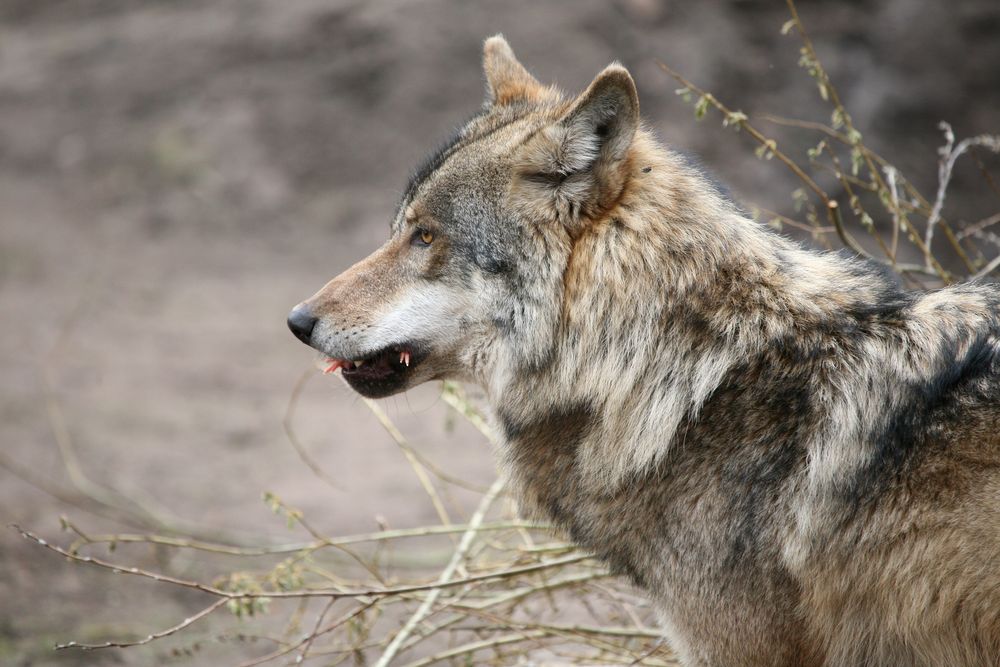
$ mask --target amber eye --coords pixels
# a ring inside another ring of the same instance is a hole
[[[434,238],[434,234],[432,232],[425,230],[419,230],[418,235],[419,241],[424,245],[429,245],[433,242]]]

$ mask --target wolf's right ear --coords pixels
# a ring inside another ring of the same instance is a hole
[[[561,220],[569,226],[574,226],[584,218],[593,217],[609,207],[620,194],[628,175],[628,158],[639,124],[639,106],[635,84],[627,70],[619,64],[612,64],[599,74],[584,93],[575,100],[557,121],[532,137],[519,151],[517,165],[521,198],[536,211]]]
[[[484,44],[483,66],[487,84],[487,105],[506,105],[516,101],[534,101],[540,99],[545,92],[545,88],[529,73],[517,59],[508,43],[500,33],[487,39]]]
[[[588,165],[592,167],[620,161],[625,157],[639,124],[639,105],[635,84],[627,70],[617,63],[609,66],[599,74],[562,119],[559,126],[566,134],[561,148],[562,168],[568,175]]]

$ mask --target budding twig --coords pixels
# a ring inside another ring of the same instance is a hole
[[[72,641],[54,646],[56,650],[72,649],[91,650],[110,648],[125,648],[143,645],[176,633],[188,627],[199,620],[209,615],[229,601],[223,598],[217,600],[194,615],[186,618],[179,623],[165,630],[150,634],[141,640],[129,641],[108,641],[98,644],[88,644]]]
[[[348,591],[333,589],[307,589],[291,591],[236,592],[223,590],[217,587],[158,573],[150,572],[140,568],[123,566],[90,556],[81,556],[54,545],[15,524],[11,526],[24,537],[47,549],[74,561],[91,565],[117,573],[128,574],[192,589],[230,600],[252,599],[256,598],[293,599],[313,597],[352,598],[381,597],[446,588],[458,587],[471,583],[508,578],[523,574],[582,562],[592,558],[587,554],[576,554],[535,564],[511,568],[496,572],[490,572],[449,581],[409,585],[378,589]]]
[[[400,539],[462,533],[470,529],[468,524],[437,525],[400,529],[396,529],[331,538],[325,537],[315,541],[256,547],[243,547],[184,538],[147,534],[133,534],[129,533],[89,535],[85,533],[72,522],[64,518],[62,523],[80,537],[67,548],[71,553],[75,553],[84,546],[102,544],[152,544],[175,548],[183,548],[233,556],[250,557],[287,554],[305,551],[315,551],[327,546],[341,546],[369,542],[379,542]],[[522,529],[546,531],[552,529],[549,525],[523,520],[511,520],[484,523],[477,528],[477,532],[491,532]]]

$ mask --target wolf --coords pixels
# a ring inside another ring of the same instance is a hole
[[[296,337],[323,353],[354,389],[367,397],[384,397],[428,381],[455,378],[484,388],[501,442],[499,456],[525,513],[548,519],[647,592],[660,614],[665,639],[686,666],[1000,666],[1000,291],[990,284],[964,284],[924,293],[904,292],[883,266],[806,248],[749,219],[677,153],[662,146],[640,123],[637,89],[627,69],[612,63],[577,97],[541,84],[521,65],[501,35],[484,42],[487,99],[481,110],[413,174],[393,219],[388,242],[293,309],[287,321]]]

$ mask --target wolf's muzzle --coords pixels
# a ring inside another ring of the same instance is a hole
[[[298,305],[292,309],[287,319],[288,327],[295,336],[304,343],[308,345],[311,343],[311,335],[318,320],[312,313],[311,309],[303,303]]]

